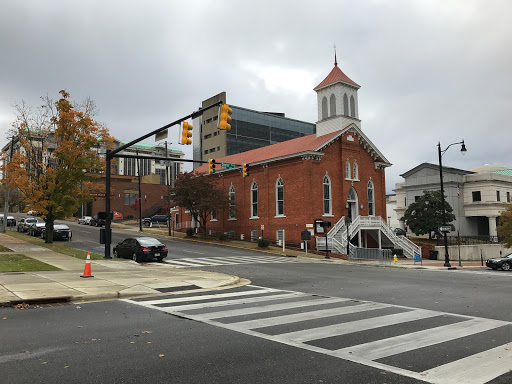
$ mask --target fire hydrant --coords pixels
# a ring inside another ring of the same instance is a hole
[[[397,255],[394,255],[393,259],[394,261],[393,260],[394,265],[396,265],[398,260]]]

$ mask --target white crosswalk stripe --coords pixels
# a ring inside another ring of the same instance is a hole
[[[236,256],[214,257],[183,258],[175,259],[168,259],[163,261],[166,263],[178,267],[183,267],[181,268],[190,267],[214,266],[261,263],[290,263],[303,262],[302,259],[277,256],[256,255],[258,256]]]
[[[422,348],[435,347],[441,343],[458,342],[462,339],[504,327],[512,327],[512,323],[508,322],[448,313],[345,298],[320,296],[299,292],[274,289],[250,285],[233,292],[202,294],[196,293],[125,301],[251,335],[389,371],[431,383],[448,384],[473,384],[484,383],[512,370],[511,340],[503,340],[493,348],[454,360],[421,372],[405,369],[378,360],[400,355],[400,359],[407,359],[407,353]],[[394,326],[400,330],[400,334],[390,337],[383,335],[380,339],[358,342],[359,334],[371,330]],[[437,317],[447,319],[448,324],[444,323],[432,328],[407,331],[407,324]],[[340,348],[322,347],[322,341],[341,342],[339,336],[352,337],[350,341],[356,345],[345,344]],[[314,326],[319,321],[329,325]]]

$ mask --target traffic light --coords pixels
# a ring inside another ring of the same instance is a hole
[[[215,173],[216,162],[215,159],[209,159],[209,173],[211,174]]]
[[[243,165],[243,177],[245,177],[249,176],[249,165],[245,163]]]
[[[181,144],[187,145],[192,144],[192,140],[189,138],[192,137],[192,130],[193,126],[187,122],[184,122],[183,124],[183,128],[182,135]]]
[[[232,110],[227,104],[223,104],[220,109],[220,116],[218,120],[219,122],[218,128],[220,129],[229,130],[231,129],[231,125],[229,124],[232,120],[230,115],[232,114]]]

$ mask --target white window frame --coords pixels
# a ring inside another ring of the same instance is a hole
[[[367,186],[368,206],[368,215],[371,216],[375,216],[375,198],[374,185],[371,179],[370,179]]]
[[[351,167],[350,162],[351,161],[347,160],[345,166],[345,179],[347,180],[351,180]]]
[[[332,199],[331,186],[331,182],[329,176],[326,174],[323,179],[322,191],[323,195],[323,216],[332,216]],[[326,202],[328,205],[328,210],[324,209],[326,208]],[[326,197],[326,193],[327,191],[327,195]]]
[[[251,219],[255,219],[259,218],[258,215],[258,186],[254,179],[251,185],[251,189],[250,194],[251,192],[250,201],[251,199],[250,212],[250,217]],[[254,201],[254,195],[256,195],[256,201]]]
[[[236,211],[235,206],[236,208],[236,202],[235,197],[236,199],[235,189],[233,185],[231,184],[229,191],[229,201],[228,216],[228,220],[236,220]]]
[[[355,180],[359,180],[358,170],[358,166],[357,161],[354,161],[353,169],[353,173],[352,178]]]
[[[276,201],[275,199],[276,205],[276,216],[274,217],[285,217],[284,212],[284,182],[280,175],[276,181],[275,189],[276,195]],[[282,191],[282,200],[279,200],[279,189],[283,190]],[[279,212],[280,201],[282,204],[282,212]]]

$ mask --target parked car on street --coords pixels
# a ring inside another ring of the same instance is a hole
[[[17,231],[20,232],[27,232],[29,227],[33,224],[38,222],[38,220],[39,219],[30,217],[28,218],[23,218],[19,220],[17,227]]]
[[[400,228],[394,228],[393,230],[396,235],[399,236],[404,236],[406,235],[406,231]]]
[[[80,224],[89,225],[92,218],[91,216],[84,216],[78,219],[78,224]]]
[[[30,236],[38,237],[42,237],[42,232],[44,231],[45,227],[46,224],[43,222],[36,222],[38,223],[33,223],[28,229],[28,231],[27,231]]]
[[[106,218],[101,216],[102,215],[95,215],[90,219],[89,224],[91,226],[101,227],[105,225]]]
[[[501,269],[505,271],[509,271],[512,267],[512,253],[505,256],[497,258],[491,258],[486,260],[486,266],[494,270]]]
[[[166,246],[157,239],[150,237],[136,237],[132,238],[128,238],[117,244],[113,249],[113,253],[114,257],[125,258],[132,258],[135,262],[140,262],[144,260],[150,260],[155,259],[160,262],[167,256],[168,252],[167,246]]]
[[[66,240],[71,241],[72,236],[72,232],[68,225],[62,224],[54,224],[53,235],[53,240]],[[42,232],[42,238],[46,240],[46,232],[44,229]]]
[[[7,216],[7,227],[14,226],[16,226],[16,219],[12,216]],[[3,222],[4,216],[3,214],[0,214],[0,224],[4,223]]]
[[[167,224],[167,215],[155,215],[153,216],[148,218],[144,218],[143,221],[144,226],[148,227],[152,227],[154,225],[152,224],[157,224],[166,226]]]

